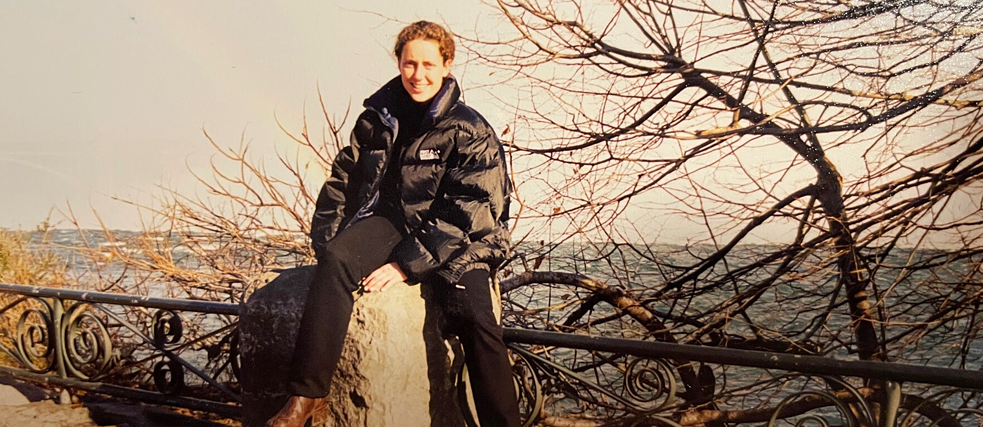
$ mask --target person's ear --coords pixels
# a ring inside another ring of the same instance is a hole
[[[445,60],[444,67],[443,77],[447,77],[449,75],[451,66],[453,61],[452,59]]]

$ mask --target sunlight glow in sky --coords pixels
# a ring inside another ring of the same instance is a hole
[[[42,222],[53,208],[64,211],[70,206],[86,228],[98,226],[93,209],[109,228],[136,229],[140,224],[136,210],[111,198],[115,197],[147,203],[163,186],[193,193],[198,189],[189,170],[207,172],[209,157],[215,152],[202,134],[203,129],[224,146],[237,146],[241,137],[253,143],[254,155],[271,157],[293,145],[277,127],[274,114],[287,126],[299,126],[306,108],[308,117],[318,117],[317,92],[318,85],[329,107],[341,113],[349,102],[355,107],[381,84],[397,74],[389,52],[393,38],[402,25],[385,17],[406,21],[427,19],[465,27],[493,10],[477,1],[440,4],[423,1],[359,1],[355,0],[288,2],[229,1],[81,1],[17,0],[0,3],[0,129],[0,227],[30,229]],[[55,212],[51,218],[56,224],[63,216]]]

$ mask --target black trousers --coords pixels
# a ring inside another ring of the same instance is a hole
[[[390,260],[390,253],[403,236],[387,218],[374,216],[362,220],[344,229],[329,241],[320,255],[314,278],[310,286],[287,382],[287,390],[289,394],[318,398],[326,396],[330,390],[331,380],[340,358],[354,303],[353,293],[358,289],[360,280]],[[463,346],[478,417],[482,427],[519,427],[518,412],[510,365],[502,335],[502,329],[494,315],[488,286],[489,272],[482,270],[475,270],[464,274],[458,286],[439,284],[435,293],[444,307],[450,332],[457,334]]]

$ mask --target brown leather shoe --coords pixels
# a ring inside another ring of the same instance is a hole
[[[290,396],[279,412],[266,422],[266,427],[303,427],[308,419],[310,418],[317,407],[317,404],[321,399],[298,396]]]

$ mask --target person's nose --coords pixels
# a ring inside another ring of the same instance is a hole
[[[412,76],[413,81],[421,81],[423,80],[425,76],[424,69],[423,67],[415,67]]]

